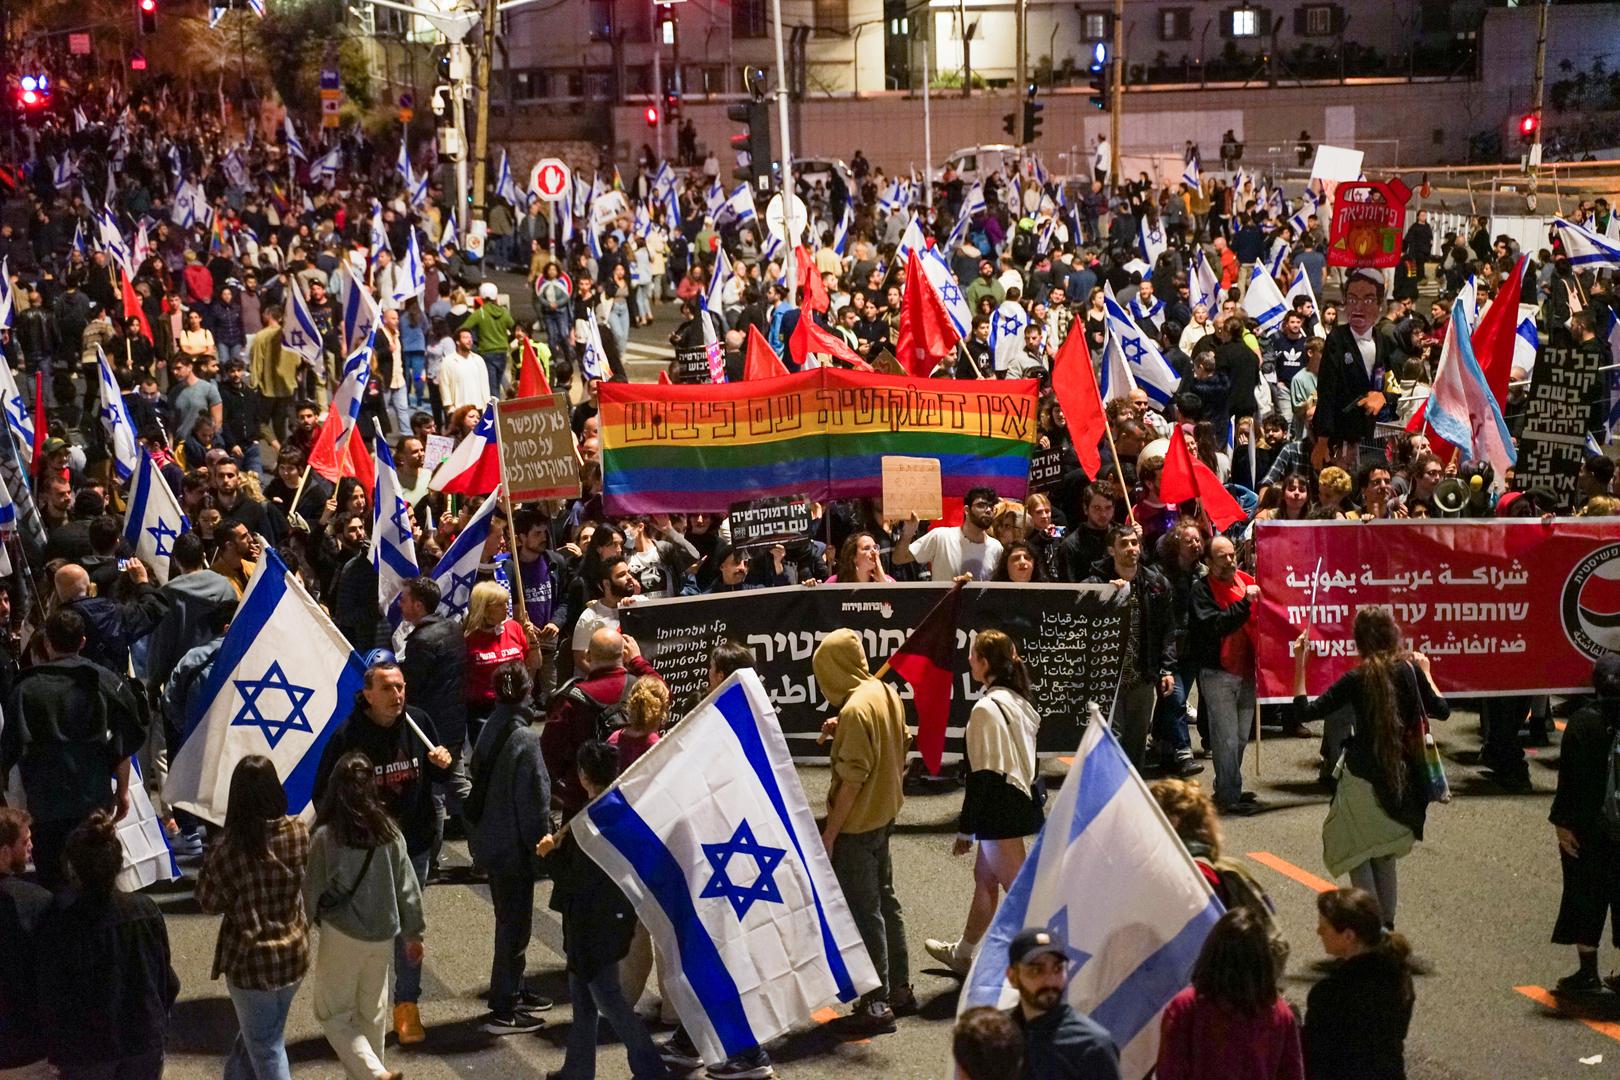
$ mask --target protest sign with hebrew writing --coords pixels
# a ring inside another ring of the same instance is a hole
[[[606,513],[725,512],[734,501],[800,493],[816,501],[881,496],[881,458],[886,455],[928,456],[940,462],[944,497],[959,498],[974,486],[989,486],[1007,499],[1025,496],[1029,457],[1036,436],[1036,380],[929,380],[820,368],[764,382],[700,386],[605,383],[600,394],[605,506]]]
[[[809,500],[802,497],[788,497],[757,500],[733,504],[728,519],[732,546],[738,550],[806,540],[811,535],[812,515]]]
[[[1607,385],[1603,368],[1607,360],[1601,350],[1584,351],[1574,347],[1567,334],[1558,334],[1559,343],[1544,345],[1539,351],[1525,405],[1525,425],[1519,441],[1519,455],[1514,472],[1514,486],[1522,491],[1537,487],[1553,493],[1560,508],[1574,509],[1577,501],[1576,480],[1587,454],[1586,439],[1589,432],[1601,432],[1607,425]]]
[[[1310,624],[1317,654],[1308,670],[1310,694],[1319,694],[1358,661],[1352,630],[1357,611],[1368,606],[1388,607],[1412,647],[1430,656],[1434,679],[1442,694],[1497,695],[1577,692],[1589,687],[1594,660],[1620,650],[1620,537],[1613,525],[1590,519],[1555,519],[1549,526],[1535,519],[1414,521],[1342,522],[1264,521],[1257,523],[1257,579],[1262,599],[1257,614],[1259,691],[1263,701],[1292,701],[1293,643],[1303,626]]]
[[[876,671],[947,591],[949,584],[917,583],[770,588],[641,603],[622,610],[621,625],[665,679],[677,704],[688,706],[707,692],[709,650],[723,638],[749,644],[796,759],[823,759],[827,750],[815,742],[823,719],[834,711],[818,691],[810,661],[816,646],[832,629],[847,627],[862,637],[870,669]],[[953,670],[958,681],[947,729],[945,761],[960,759],[966,720],[983,691],[968,674],[967,651],[977,631],[995,627],[1013,638],[1030,671],[1030,699],[1042,716],[1037,748],[1046,757],[1073,753],[1090,699],[1108,713],[1120,676],[1123,607],[1111,604],[1115,589],[1105,585],[970,583],[964,589]],[[911,700],[910,685],[893,675],[894,684],[904,699]]]
[[[570,414],[566,393],[498,402],[496,407],[498,434],[503,460],[508,498],[513,502],[576,497],[580,494],[579,469],[570,422]]]

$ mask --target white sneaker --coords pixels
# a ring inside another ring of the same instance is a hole
[[[971,948],[964,951],[960,940],[953,942],[948,942],[936,939],[926,939],[925,950],[935,959],[960,977],[965,977],[970,969],[972,962],[972,952]]]

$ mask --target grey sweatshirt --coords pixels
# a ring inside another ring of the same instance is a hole
[[[396,832],[387,845],[378,848],[352,900],[317,915],[321,895],[342,896],[355,886],[366,856],[366,849],[343,846],[330,828],[323,825],[314,832],[304,886],[306,905],[311,917],[349,937],[366,942],[390,941],[400,934],[420,939],[425,930],[420,888],[408,856],[403,836]]]

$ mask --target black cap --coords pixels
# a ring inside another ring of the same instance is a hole
[[[1057,936],[1046,930],[1038,928],[1025,928],[1012,939],[1008,949],[1008,963],[1012,965],[1027,963],[1047,953],[1067,958],[1064,944]]]

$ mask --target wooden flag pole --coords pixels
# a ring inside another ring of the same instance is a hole
[[[526,627],[529,623],[524,595],[521,566],[518,551],[518,542],[508,480],[504,451],[504,442],[500,438],[498,417],[499,407],[497,402],[496,442],[500,477],[500,497],[504,508],[512,571],[512,588],[520,623]]]
[[[1135,528],[1137,524],[1129,497],[1129,488],[1126,483],[1112,429],[1112,424],[1108,423],[1105,414],[1105,428],[1117,476],[1120,486],[1120,497],[1124,500],[1129,524]]]

